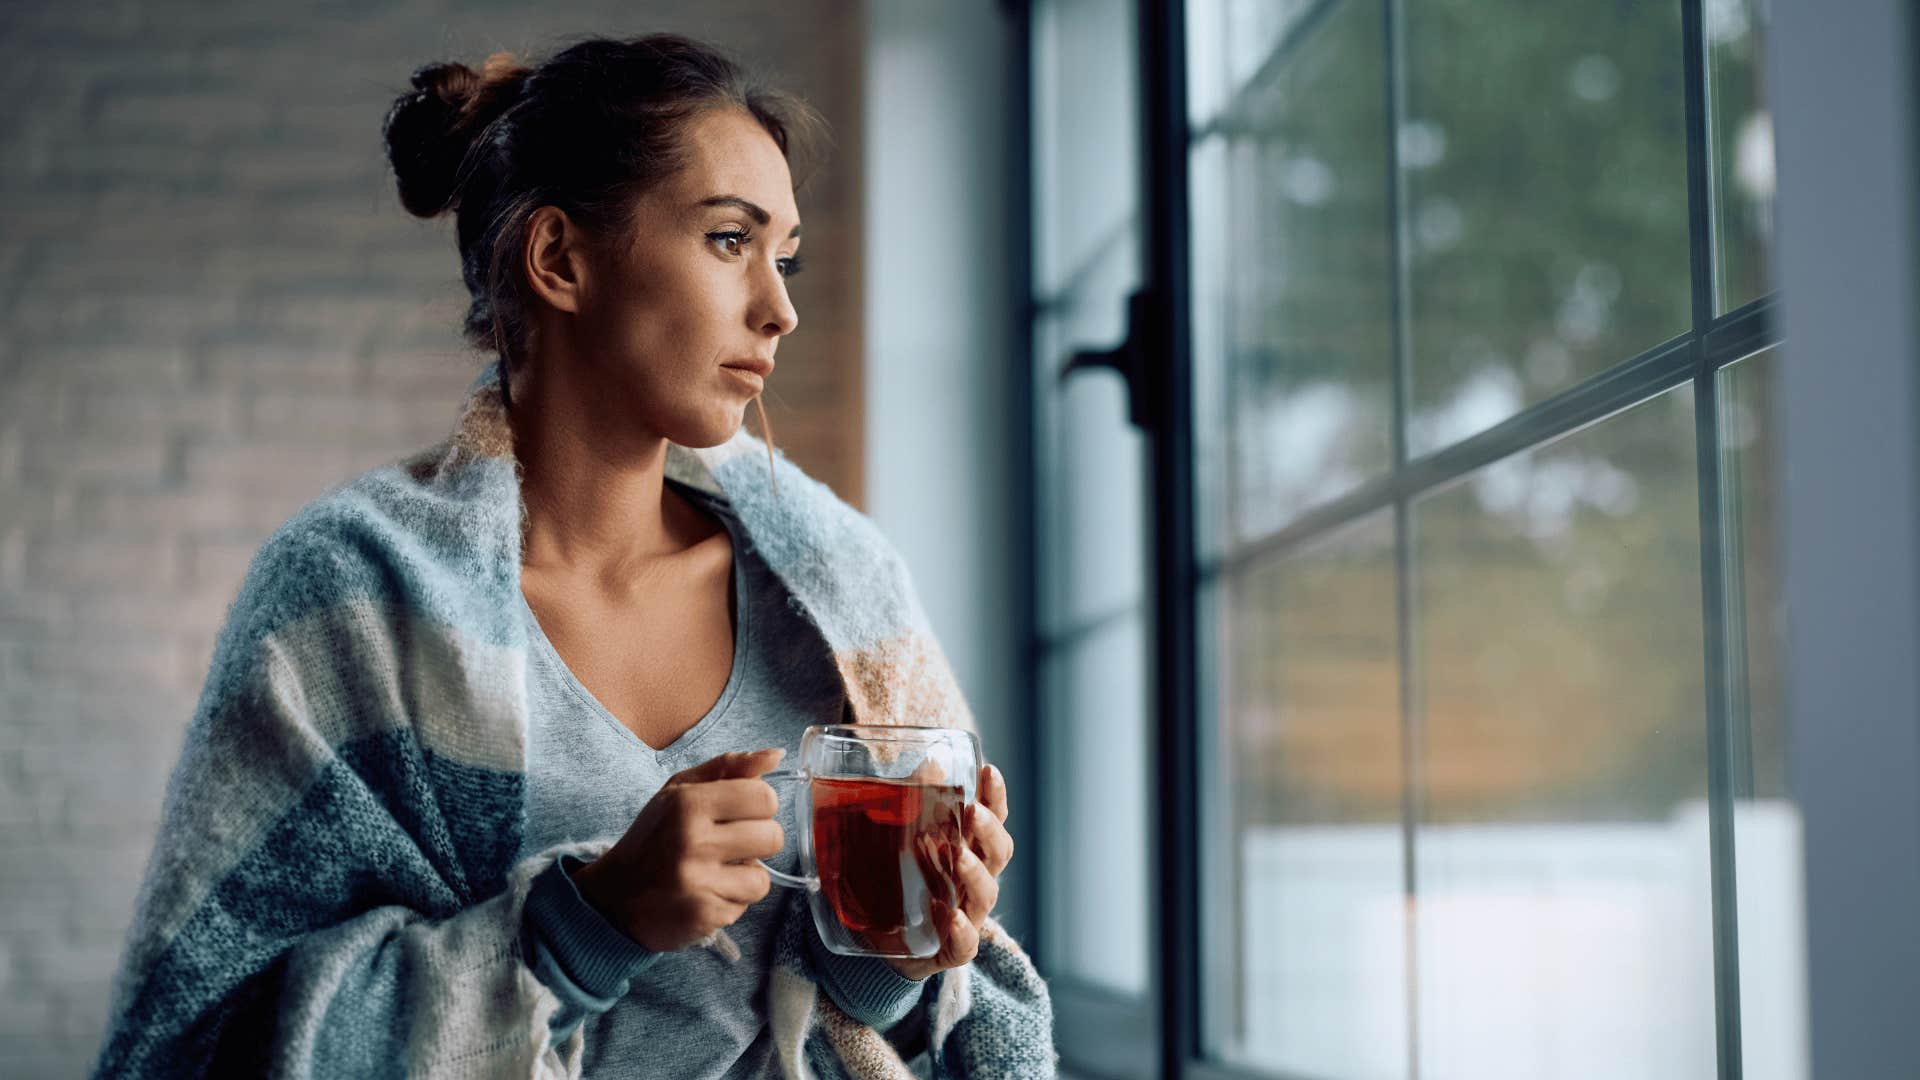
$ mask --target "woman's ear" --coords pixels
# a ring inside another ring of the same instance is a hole
[[[557,207],[549,205],[539,208],[529,217],[524,252],[525,278],[533,294],[557,310],[576,314],[581,311],[587,284],[588,264],[584,233]]]

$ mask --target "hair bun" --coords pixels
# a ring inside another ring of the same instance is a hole
[[[417,216],[429,218],[457,207],[460,169],[476,132],[497,117],[517,94],[530,70],[505,52],[489,56],[481,73],[460,62],[433,63],[417,69],[409,79],[414,89],[396,98],[384,123],[385,140],[403,206]]]

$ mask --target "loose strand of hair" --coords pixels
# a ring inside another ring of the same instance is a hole
[[[770,425],[763,401],[763,395],[755,395],[753,400],[758,414],[762,435],[767,451],[770,486],[774,496],[778,497],[777,478],[773,449],[774,441]]]

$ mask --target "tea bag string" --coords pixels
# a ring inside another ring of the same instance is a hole
[[[700,940],[697,944],[713,951],[729,963],[737,963],[742,957],[742,951],[723,927]]]

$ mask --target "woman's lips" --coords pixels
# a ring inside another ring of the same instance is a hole
[[[771,374],[775,366],[775,361],[771,358],[748,358],[727,363],[723,366],[730,369],[746,371],[757,375],[763,379]]]
[[[743,384],[749,387],[757,393],[764,388],[764,376],[758,372],[744,367],[732,365],[724,365],[723,369]]]

